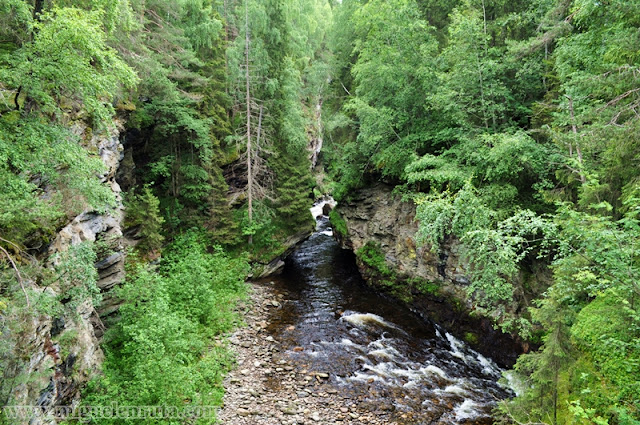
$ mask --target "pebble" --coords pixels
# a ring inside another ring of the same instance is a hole
[[[225,392],[223,407],[217,412],[220,423],[238,425],[309,425],[317,423],[324,425],[334,424],[347,425],[398,425],[384,406],[378,406],[375,416],[369,414],[356,396],[350,397],[342,388],[334,387],[328,371],[311,371],[309,365],[296,364],[296,356],[306,350],[302,347],[284,347],[268,332],[271,314],[277,314],[278,309],[271,307],[280,307],[287,297],[276,293],[275,285],[253,284],[253,290],[250,296],[252,304],[240,309],[248,326],[237,330],[230,336],[229,341],[236,352],[236,369],[230,372],[224,382]],[[288,326],[282,330],[293,331],[296,327]]]

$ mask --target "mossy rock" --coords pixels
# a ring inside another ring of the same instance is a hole
[[[118,111],[129,112],[135,111],[136,110],[136,106],[134,103],[129,100],[123,100],[125,101],[120,101],[115,105],[115,109]]]

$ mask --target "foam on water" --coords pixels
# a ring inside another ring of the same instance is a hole
[[[461,359],[466,363],[468,363],[467,356],[461,351],[461,347],[463,346],[462,342],[457,339],[452,335],[446,331],[446,338],[450,344],[451,348],[450,354]]]
[[[454,411],[454,415],[457,420],[472,419],[477,417],[479,413],[477,409],[481,406],[478,403],[471,399],[465,399],[463,403],[457,406]]]
[[[375,365],[367,364],[363,366],[364,369],[378,375],[379,376],[385,378],[393,378],[394,376],[393,372],[394,370],[393,364],[389,362],[382,362]]]
[[[322,216],[324,202],[320,202],[311,207],[310,210],[311,213],[314,218],[314,219],[319,216]]]
[[[285,338],[291,345],[286,353],[310,370],[326,371],[330,376],[326,384],[341,386],[348,394],[352,391],[370,402],[382,401],[395,407],[393,416],[407,411],[412,421],[403,423],[436,423],[459,424],[472,420],[487,420],[496,399],[508,397],[510,393],[496,383],[501,371],[492,361],[476,352],[438,325],[422,322],[405,309],[397,309],[394,304],[367,291],[361,281],[352,255],[344,253],[333,238],[328,220],[324,216],[317,220],[317,232],[297,248],[288,260],[283,279],[292,296],[279,312],[285,312],[282,329],[288,329],[293,320],[295,331],[286,331]],[[333,200],[322,200],[310,210],[315,217],[322,215],[322,207]],[[305,347],[301,351],[294,347]]]
[[[449,380],[449,378],[445,372],[443,370],[436,366],[432,365],[429,365],[425,367],[420,369],[423,373],[427,374],[436,375],[442,378],[442,379]]]
[[[371,374],[358,371],[354,375],[349,377],[346,379],[339,379],[339,381],[348,382],[354,381],[357,382],[367,382],[374,381],[379,382],[383,384],[387,384],[385,380],[382,376],[376,375]]]
[[[310,209],[310,211],[314,219],[318,217],[323,215],[323,207],[327,204],[329,204],[333,209],[337,204],[337,202],[331,197],[327,197],[315,203]]]
[[[380,348],[373,350],[368,353],[369,356],[390,360],[394,360],[400,356],[400,354],[397,350],[392,347],[383,347],[385,348]]]
[[[502,376],[506,379],[506,384],[505,386],[514,392],[516,396],[522,395],[525,390],[526,386],[525,385],[512,370],[502,372]]]
[[[468,391],[456,384],[452,384],[454,385],[449,385],[442,390],[436,390],[436,391],[454,394],[462,396],[468,395]]]
[[[482,372],[487,375],[495,377],[500,377],[501,372],[498,366],[494,362],[489,359],[478,353],[476,357],[480,365],[483,367]]]
[[[399,331],[403,331],[393,324],[387,321],[380,316],[370,313],[356,313],[346,314],[346,313],[340,318],[343,320],[357,327],[361,328],[365,328],[371,327],[391,329]]]

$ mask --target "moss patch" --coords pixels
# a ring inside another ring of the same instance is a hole
[[[333,229],[339,236],[343,238],[347,236],[347,226],[345,221],[335,209],[330,211],[329,217]]]

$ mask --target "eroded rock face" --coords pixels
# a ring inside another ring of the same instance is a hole
[[[48,265],[53,266],[56,260],[55,254],[66,252],[72,247],[85,241],[103,241],[109,249],[105,258],[99,258],[96,266],[99,276],[97,284],[102,293],[103,302],[96,308],[88,298],[75,307],[75,313],[59,317],[44,315],[34,319],[28,327],[34,331],[29,333],[27,345],[31,354],[24,374],[30,377],[30,381],[14,388],[15,401],[16,405],[37,406],[32,417],[19,422],[32,425],[58,423],[52,414],[54,406],[71,406],[79,402],[79,390],[99,369],[104,357],[99,345],[99,339],[105,330],[100,318],[118,309],[118,303],[110,291],[124,280],[124,264],[125,254],[122,229],[123,208],[119,184],[114,180],[122,155],[122,147],[119,138],[123,123],[116,121],[116,126],[106,134],[88,136],[88,127],[81,122],[75,123],[71,130],[86,141],[87,149],[97,152],[106,166],[106,171],[101,177],[102,181],[109,186],[115,195],[117,202],[116,207],[104,213],[86,210],[71,220],[57,235],[47,251]],[[57,296],[59,289],[54,286],[46,288],[33,288],[37,291],[50,292],[50,296]]]
[[[342,247],[357,252],[370,242],[379,249],[387,265],[400,281],[416,281],[433,283],[437,288],[437,293],[427,294],[412,289],[410,300],[404,299],[411,307],[413,311],[428,320],[434,320],[461,338],[465,339],[477,350],[495,359],[504,366],[510,366],[526,346],[515,338],[493,329],[493,320],[485,317],[474,317],[474,303],[467,291],[470,281],[466,274],[469,267],[461,257],[459,241],[449,236],[440,248],[440,254],[435,254],[427,245],[419,246],[416,240],[418,229],[415,205],[409,201],[402,201],[401,196],[392,194],[392,187],[380,183],[356,192],[349,201],[338,204],[337,211],[346,223],[347,235],[337,235]],[[384,292],[390,290],[380,283],[375,271],[359,260],[360,271],[369,284]],[[511,304],[503,307],[510,311],[518,311],[520,301],[514,300]]]
[[[413,202],[403,202],[400,196],[394,196],[389,186],[379,184],[373,187],[361,190],[348,203],[339,205],[338,211],[345,221],[348,229],[348,237],[342,241],[343,246],[356,252],[368,242],[373,242],[380,246],[388,263],[392,264],[395,271],[403,276],[422,278],[429,281],[440,281],[451,282],[463,287],[470,283],[465,274],[465,265],[460,258],[458,243],[450,238],[442,246],[440,255],[433,254],[428,245],[418,246],[416,239],[418,224],[415,218],[416,210]],[[449,288],[457,292],[456,288]]]

